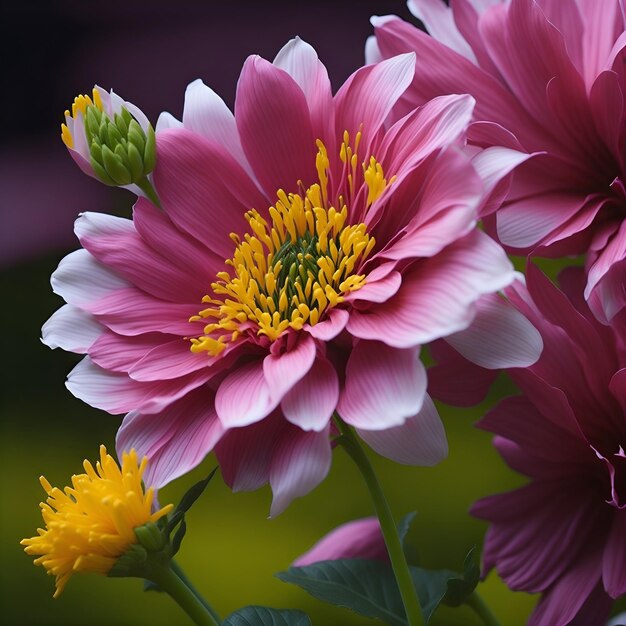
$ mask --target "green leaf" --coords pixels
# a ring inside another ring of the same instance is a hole
[[[110,577],[124,577],[135,576],[137,571],[143,567],[147,560],[148,554],[145,548],[139,544],[132,544],[126,552],[119,557],[107,574]]]
[[[464,603],[473,592],[479,582],[480,576],[480,570],[475,559],[475,554],[476,546],[473,546],[469,551],[464,561],[464,570],[462,578],[456,576],[448,580],[446,593],[442,601],[445,605],[456,607]]]
[[[181,521],[180,525],[172,541],[172,556],[176,554],[179,550],[183,539],[186,533],[186,523],[184,517]]]
[[[362,615],[380,620],[393,626],[406,626],[406,617],[401,597],[391,567],[384,562],[361,559],[341,559],[320,562],[302,567],[292,567],[286,571],[275,574],[280,580],[297,585],[315,597],[328,603],[350,609]]]
[[[217,467],[215,467],[211,473],[203,480],[191,486],[183,496],[169,519],[167,526],[169,532],[171,532],[183,518],[185,513],[191,508],[193,504],[202,494],[217,471]]]
[[[234,612],[230,615],[222,622],[222,626],[311,626],[311,622],[308,616],[303,612],[296,610],[289,610],[275,609],[259,606],[248,606]]]
[[[425,622],[428,624],[438,606],[442,602],[447,590],[447,584],[449,579],[456,576],[454,572],[447,570],[429,570],[424,568],[411,566],[410,570],[414,586],[417,592]]]
[[[400,521],[397,525],[397,529],[400,540],[403,545],[404,545],[406,537],[411,525],[416,517],[416,512],[414,511],[405,515]]]

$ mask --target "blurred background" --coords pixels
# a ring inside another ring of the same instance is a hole
[[[48,278],[62,257],[77,246],[71,225],[79,212],[90,210],[131,216],[132,196],[126,192],[105,187],[78,171],[59,138],[63,112],[78,93],[88,93],[95,82],[141,107],[154,124],[162,109],[181,117],[185,85],[200,76],[232,106],[239,71],[247,55],[257,53],[271,60],[286,41],[297,34],[313,45],[328,68],[335,90],[362,62],[370,15],[393,13],[412,20],[402,0],[296,3],[153,1],[90,3],[77,0],[42,3],[15,3],[3,10],[2,35],[5,94],[0,103],[4,125],[0,147],[0,288],[3,295],[2,317],[1,472],[2,487],[0,595],[0,623],[14,625],[187,625],[186,617],[167,596],[141,593],[141,581],[76,575],[59,600],[52,600],[53,581],[24,554],[18,542],[41,525],[38,503],[44,495],[37,480],[42,473],[55,485],[66,485],[71,474],[80,472],[83,458],[95,459],[101,442],[111,449],[120,419],[85,406],[64,388],[64,379],[79,357],[59,351],[53,352],[39,342],[41,325],[62,303],[51,291]],[[223,616],[246,604],[301,608],[310,614],[315,626],[374,624],[345,610],[330,607],[272,577],[329,530],[346,521],[372,514],[371,506],[360,477],[342,451],[337,450],[329,478],[308,497],[296,501],[277,519],[269,520],[270,490],[232,495],[217,477],[188,516],[188,534],[178,558],[185,571]],[[476,498],[518,486],[524,480],[506,468],[490,444],[490,436],[472,425],[497,397],[515,391],[503,377],[487,402],[470,412],[441,407],[450,443],[450,458],[435,469],[406,468],[377,457],[375,463],[397,518],[414,509],[419,513],[409,535],[426,567],[460,569],[469,547],[481,544],[486,526],[466,513]],[[493,572],[481,586],[481,593],[504,625],[524,625],[537,598],[508,591]],[[161,502],[177,502],[181,494],[215,465],[211,456],[195,471],[162,491]],[[441,626],[479,625],[471,610],[443,608],[432,623]]]

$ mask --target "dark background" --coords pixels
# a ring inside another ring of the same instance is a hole
[[[132,196],[124,191],[107,188],[80,173],[59,138],[62,115],[77,93],[89,93],[94,82],[139,106],[155,124],[159,112],[166,109],[180,119],[185,86],[199,76],[232,106],[238,74],[247,55],[257,53],[271,60],[286,41],[297,34],[313,45],[328,68],[335,90],[363,61],[364,40],[371,32],[370,15],[393,13],[412,20],[403,2],[386,0],[351,2],[270,3],[264,2],[75,2],[15,3],[3,10],[1,38],[3,64],[2,131],[0,138],[0,260],[2,367],[0,476],[2,481],[0,596],[0,622],[12,625],[187,624],[186,619],[169,598],[141,592],[141,582],[76,575],[58,601],[52,599],[53,581],[25,555],[17,542],[41,525],[37,504],[44,495],[36,478],[43,473],[55,486],[67,485],[71,474],[80,472],[83,457],[95,459],[100,442],[112,449],[119,418],[92,409],[71,396],[62,383],[78,356],[46,348],[39,341],[41,324],[63,303],[50,291],[49,276],[61,258],[77,246],[71,227],[79,211],[93,210],[131,216]],[[328,607],[272,577],[325,533],[347,520],[372,514],[369,500],[354,466],[337,450],[329,478],[310,495],[293,503],[278,519],[268,520],[270,490],[233,496],[217,477],[189,516],[189,531],[178,560],[223,616],[241,605],[252,604],[302,608],[310,613],[316,626],[371,623],[346,611]],[[397,517],[416,508],[419,514],[410,535],[427,567],[460,568],[467,549],[481,542],[486,526],[466,514],[474,499],[521,484],[523,479],[507,470],[490,445],[490,436],[471,426],[490,403],[471,411],[441,410],[450,439],[450,459],[433,469],[405,468],[378,457],[375,462]],[[523,625],[536,599],[512,593],[492,574],[481,588],[483,595],[506,626]],[[161,502],[177,501],[183,491],[215,464],[211,457],[195,472],[162,491]],[[441,610],[433,624],[467,626],[480,623],[467,608]],[[510,389],[505,380],[492,398]]]

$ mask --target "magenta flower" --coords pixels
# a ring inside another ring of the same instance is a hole
[[[329,560],[362,558],[388,562],[389,558],[378,519],[369,517],[348,522],[337,527],[322,538],[309,550],[297,558],[292,565],[297,567],[301,567],[318,562]]]
[[[550,0],[456,0],[447,7],[442,0],[408,0],[409,8],[423,21],[431,37],[396,17],[373,18],[377,38],[368,41],[368,57],[372,60],[413,51],[417,56],[415,79],[403,95],[398,111],[400,115],[444,93],[470,93],[476,100],[476,123],[469,131],[469,139],[479,146],[505,146],[538,154],[517,169],[505,203],[488,221],[503,245],[511,252],[558,256],[587,252],[588,280],[585,293],[597,315],[608,320],[626,304],[626,298],[611,267],[626,264],[626,163],[624,159],[626,76],[623,57],[626,38],[623,7],[620,0],[574,1],[566,3]],[[483,216],[492,212],[489,206]]]
[[[465,355],[489,367],[522,366],[535,361],[541,348],[540,337],[527,320],[501,302],[490,313],[506,327],[507,343],[495,332],[474,333],[471,342],[461,338],[482,315],[482,298],[510,284],[514,271],[501,247],[475,227],[479,209],[511,167],[494,161],[491,152],[464,154],[465,132],[472,116],[473,100],[468,95],[437,98],[387,128],[387,116],[414,76],[414,54],[404,55],[357,70],[333,98],[326,71],[311,46],[296,38],[285,46],[272,64],[254,55],[246,61],[239,81],[234,116],[214,92],[197,80],[187,90],[182,125],[169,115],[160,118],[153,180],[163,211],[141,197],[134,208],[133,221],[88,212],[75,222],[82,248],[63,259],[52,279],[53,289],[68,302],[43,327],[46,344],[88,354],[70,375],[66,386],[79,398],[110,413],[127,413],[118,435],[119,451],[133,448],[150,459],[148,482],[158,487],[193,468],[214,448],[226,481],[234,490],[254,489],[269,481],[274,492],[273,515],[316,486],[327,474],[331,458],[331,418],[336,410],[374,450],[401,463],[430,465],[441,461],[448,451],[445,436],[437,411],[426,393],[426,373],[419,359],[420,346],[439,337],[456,341]]]
[[[472,513],[490,522],[484,553],[484,571],[495,568],[512,589],[544,594],[529,623],[534,626],[562,626],[573,623],[589,626],[605,624],[613,599],[626,592],[626,379],[626,350],[623,328],[599,324],[583,299],[584,276],[581,268],[566,270],[562,275],[562,293],[537,268],[528,265],[528,292],[519,284],[509,290],[511,299],[542,333],[545,349],[536,364],[509,372],[524,394],[505,399],[478,424],[497,435],[493,442],[508,464],[531,479],[529,484],[512,492],[488,497],[475,504]]]

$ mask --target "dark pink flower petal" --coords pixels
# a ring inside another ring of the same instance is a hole
[[[430,344],[430,351],[437,364],[428,369],[428,393],[436,399],[454,406],[472,406],[482,401],[487,394],[497,375],[496,371],[483,368],[468,361],[442,339]]]
[[[244,151],[259,182],[269,198],[274,198],[278,190],[295,191],[299,179],[307,185],[315,180],[315,156],[316,150],[309,108],[303,91],[288,73],[257,56],[251,56],[246,60],[238,83],[235,110],[235,115]],[[252,202],[245,210],[252,208],[260,210],[266,207]],[[230,229],[239,232],[245,229],[243,224],[239,229],[233,228],[230,220]]]
[[[232,232],[246,232],[247,224],[243,214],[252,208],[263,210],[267,207],[267,200],[246,173],[225,148],[185,129],[174,129],[161,132],[157,146],[157,164],[153,174],[156,188],[165,211],[176,226],[195,238],[221,258],[226,259],[232,255],[234,244],[228,235]]]
[[[160,333],[148,333],[132,336],[125,336],[106,330],[89,348],[89,356],[96,365],[105,369],[120,372],[127,372],[149,352],[164,341],[177,339],[174,335],[167,336]]]
[[[513,280],[513,268],[500,247],[486,235],[478,230],[473,232],[447,247],[438,255],[418,263],[404,275],[402,285],[396,295],[386,302],[363,312],[353,311],[347,327],[348,331],[355,336],[365,339],[381,339],[394,347],[406,347],[423,344],[465,329],[472,323],[475,312],[473,305],[482,294],[492,292],[504,287]]]
[[[402,464],[421,466],[431,466],[437,464],[445,459],[448,453],[448,446],[444,428],[436,408],[429,396],[425,394],[422,407],[417,414],[406,419],[402,425],[388,428],[384,430],[368,430],[361,428],[357,429],[359,435],[370,447],[383,456]]]
[[[323,358],[317,358],[308,372],[282,399],[281,408],[286,419],[303,430],[321,431],[327,426],[336,408],[339,395],[339,383],[336,371],[329,361]]]
[[[140,381],[150,381],[167,380],[181,377],[208,367],[210,361],[205,353],[195,353],[190,350],[190,341],[180,337],[168,342],[163,341],[148,352],[129,369],[129,375],[132,379]]]
[[[273,397],[279,400],[307,374],[315,361],[316,349],[316,343],[310,335],[305,334],[292,349],[279,355],[269,354],[263,359],[263,374]]]
[[[349,318],[349,314],[346,310],[334,308],[330,310],[327,316],[323,321],[319,322],[313,326],[307,325],[304,326],[305,330],[313,337],[321,341],[329,341],[333,339],[344,330]]]
[[[343,420],[356,427],[379,430],[401,425],[409,417],[418,413],[422,405],[426,389],[426,376],[424,368],[419,358],[419,347],[404,349],[393,348],[378,341],[368,341],[360,340],[353,348],[346,367],[346,378],[337,409]]]
[[[389,558],[378,519],[371,517],[351,521],[341,525],[334,529],[322,538],[310,549],[299,557],[291,564],[295,567],[302,567],[326,560],[349,559],[357,558],[378,560],[388,562]]]
[[[319,432],[305,432],[298,429],[292,429],[288,432],[284,432],[282,437],[276,444],[270,467],[269,480],[273,493],[273,500],[269,516],[274,517],[281,513],[296,498],[307,494],[319,484],[326,476],[330,468],[332,452],[329,437],[329,425],[323,430]]]
[[[255,360],[232,370],[224,379],[219,386],[216,396],[215,404],[218,415],[223,424],[227,428],[246,426],[265,418],[280,402],[281,396],[274,396],[267,382],[263,372],[263,360]]]
[[[125,413],[134,410],[152,414],[157,413],[176,400],[205,383],[210,376],[205,369],[185,377],[168,381],[159,381],[147,383],[134,381],[125,374],[106,370],[94,364],[87,355],[68,375],[66,386],[73,395],[90,405],[113,414]]]
[[[143,414],[134,410],[126,416],[117,434],[116,446],[119,457],[125,451],[135,449],[139,457],[147,456],[150,460],[144,478],[145,484],[160,488],[197,466],[214,447],[224,433],[224,429],[215,412],[213,392],[205,386],[186,395],[157,414]]]
[[[340,134],[346,129],[353,138],[362,126],[363,140],[366,151],[369,147],[369,143],[384,124],[392,108],[413,79],[415,64],[415,55],[411,53],[394,57],[375,65],[366,66],[358,70],[344,83],[335,96],[336,118],[336,129]]]
[[[602,561],[602,574],[605,590],[612,598],[616,598],[626,593],[626,568],[624,565],[626,557],[626,510],[621,510],[616,514],[604,549],[604,553]]]
[[[162,256],[145,244],[135,229],[133,221],[123,218],[97,213],[83,213],[76,222],[75,231],[84,248],[90,252],[104,266],[111,268],[130,283],[156,298],[173,302],[200,302],[206,291],[207,284],[198,278],[197,274],[176,266],[167,256]]]

